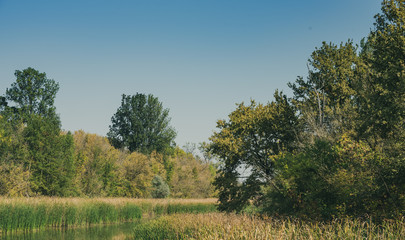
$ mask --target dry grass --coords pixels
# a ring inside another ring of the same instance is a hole
[[[142,224],[136,227],[133,239],[341,239],[401,239],[405,234],[405,223],[402,221],[387,221],[383,225],[379,226],[369,222],[353,220],[340,220],[329,223],[310,223],[298,221],[280,220],[270,218],[266,219],[243,215],[215,213],[207,214],[181,214],[166,216]]]
[[[9,204],[22,203],[30,204],[47,203],[53,204],[56,203],[62,203],[79,204],[95,202],[102,202],[117,205],[121,205],[129,203],[134,204],[140,205],[145,204],[159,205],[174,204],[215,204],[218,200],[214,198],[200,199],[147,199],[125,198],[71,198],[49,197],[42,197],[20,198],[12,198],[0,197],[0,204],[5,203]]]

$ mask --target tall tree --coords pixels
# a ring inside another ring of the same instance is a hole
[[[366,80],[369,86],[368,91],[364,93],[363,100],[362,110],[361,114],[364,121],[360,130],[363,136],[367,137],[371,136],[374,140],[373,146],[380,143],[379,139],[384,141],[390,139],[405,141],[405,37],[405,2],[402,0],[385,0],[382,4],[382,13],[375,15],[375,29],[369,34],[367,45],[367,52],[364,56],[371,69]]]
[[[247,204],[248,200],[256,197],[259,193],[261,185],[268,184],[274,173],[274,162],[277,155],[284,150],[290,151],[294,148],[293,143],[295,139],[297,128],[297,118],[295,114],[295,110],[289,103],[285,95],[276,91],[274,95],[275,101],[265,105],[257,104],[253,101],[247,106],[240,104],[235,111],[230,114],[228,121],[218,121],[217,126],[220,130],[210,138],[211,142],[207,148],[207,150],[220,159],[220,165],[217,177],[214,182],[215,187],[219,190],[220,209],[228,211],[239,211]]]
[[[369,91],[364,92],[361,98],[362,102],[360,115],[362,120],[359,130],[360,136],[368,142],[372,146],[373,150],[380,152],[385,156],[382,162],[384,163],[379,169],[380,181],[379,183],[382,187],[380,193],[384,200],[382,208],[388,210],[389,208],[399,210],[405,208],[404,194],[405,190],[405,36],[405,1],[401,0],[383,0],[382,5],[381,12],[375,16],[375,28],[371,31],[366,44],[367,50],[363,56],[370,68],[365,82]]]
[[[354,97],[358,79],[358,68],[362,66],[361,62],[356,52],[356,48],[351,41],[344,44],[337,45],[330,43],[323,42],[321,48],[316,48],[308,62],[308,77],[305,81],[303,77],[298,78],[295,83],[288,83],[289,87],[292,88],[294,94],[293,103],[298,108],[306,127],[306,133],[319,137],[337,137],[343,132],[354,129],[356,111]]]
[[[56,94],[59,89],[59,84],[53,80],[47,78],[45,73],[41,73],[33,68],[28,68],[21,71],[19,70],[15,71],[16,80],[6,92],[5,99],[8,102],[2,104],[4,109],[1,114],[17,129],[21,125],[23,139],[21,148],[26,148],[28,153],[23,162],[25,170],[28,170],[31,174],[31,187],[36,193],[46,195],[70,195],[72,192],[73,166],[73,140],[71,134],[62,134],[60,118],[56,113],[54,102]]]
[[[36,114],[44,116],[54,115],[55,110],[54,103],[55,96],[59,89],[59,84],[53,80],[47,78],[45,73],[42,73],[30,67],[21,71],[15,70],[16,82],[12,83],[11,88],[6,90],[6,99],[12,102],[19,111],[24,115]]]
[[[175,130],[170,126],[169,109],[164,109],[162,104],[157,98],[150,94],[148,95],[138,93],[132,96],[123,94],[121,104],[117,111],[111,119],[112,124],[107,135],[112,145],[117,148],[126,148],[131,152],[136,151],[147,154],[156,151],[162,153],[173,147],[176,134]]]

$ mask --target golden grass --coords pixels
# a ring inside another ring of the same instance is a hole
[[[328,223],[311,223],[299,221],[281,220],[269,218],[265,219],[252,216],[217,213],[210,213],[206,214],[180,214],[164,216],[152,221],[144,223],[136,227],[133,239],[239,239],[334,239],[402,239],[405,235],[405,225],[404,221],[388,221],[379,226],[369,222],[357,220],[339,220]]]
[[[94,198],[80,198],[74,197],[70,198],[52,197],[31,197],[27,198],[21,197],[10,198],[4,197],[0,197],[0,204],[4,203],[11,204],[21,203],[32,204],[47,203],[51,204],[60,203],[79,204],[97,202],[102,202],[117,205],[121,205],[129,203],[134,204],[142,205],[143,204],[160,205],[173,204],[213,204],[217,203],[217,199],[213,198],[201,199],[148,199],[124,198],[110,198],[106,197]]]

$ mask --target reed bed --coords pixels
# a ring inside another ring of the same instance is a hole
[[[163,216],[159,218],[139,224],[135,227],[132,239],[402,239],[405,235],[405,224],[403,220],[393,221],[386,221],[381,225],[377,225],[370,221],[352,220],[338,220],[327,223],[312,223],[299,221],[272,219],[273,218],[264,219],[252,216],[217,213],[210,213],[206,214],[178,214]]]
[[[0,198],[0,232],[6,232],[16,230],[26,230],[39,229],[47,227],[56,227],[61,228],[65,227],[112,223],[132,221],[142,218],[142,215],[152,217],[159,216],[164,214],[181,213],[203,213],[216,211],[215,200],[211,199],[141,199],[117,198],[94,198],[90,199],[76,198],[64,198],[38,197],[36,198]]]
[[[110,204],[99,202],[100,203],[95,202],[93,203],[74,204],[68,203],[59,203],[49,204],[41,203],[28,205],[20,203],[7,204],[1,203],[0,206],[0,232],[6,232],[20,229],[24,230],[40,229],[46,227],[64,227],[86,225],[105,223],[115,223],[121,221],[133,221],[141,218],[142,214],[141,208],[132,204],[127,204],[119,206],[115,206]]]

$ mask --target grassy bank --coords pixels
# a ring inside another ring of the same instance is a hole
[[[39,229],[47,227],[60,227],[79,226],[106,223],[112,223],[132,221],[139,219],[144,215],[152,217],[165,214],[180,213],[203,213],[216,211],[214,203],[215,199],[206,199],[196,200],[192,199],[178,200],[164,199],[160,200],[150,199],[105,198],[84,199],[80,198],[42,198],[0,198],[0,231],[4,232],[16,230],[24,230]]]
[[[207,214],[178,214],[165,216],[149,221],[144,222],[135,227],[133,239],[350,239],[401,239],[405,234],[405,223],[402,221],[388,221],[379,226],[371,222],[356,220],[341,220],[328,223],[313,223],[298,221],[281,220],[271,219],[262,219],[255,217],[242,215],[215,213]]]

